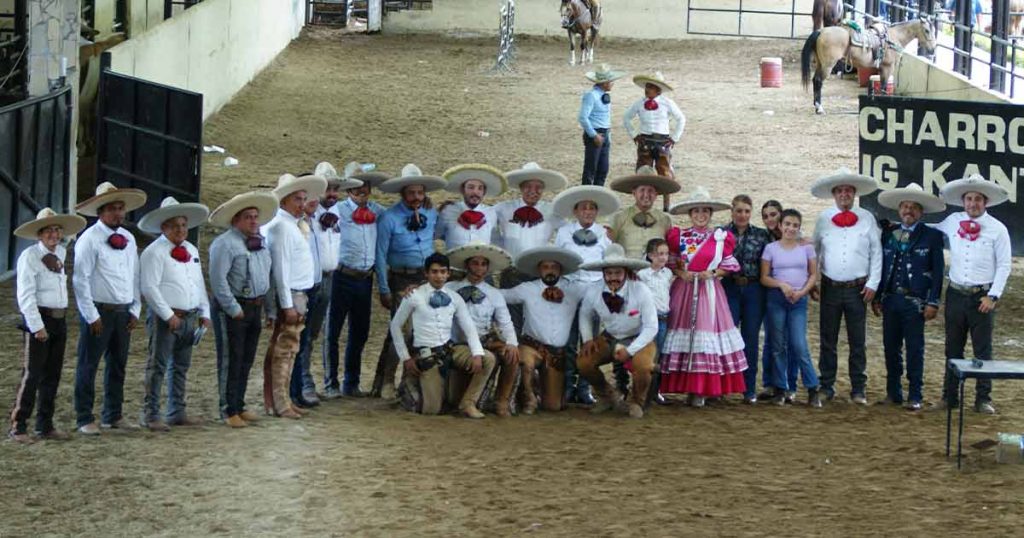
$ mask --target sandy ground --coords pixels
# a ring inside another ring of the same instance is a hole
[[[960,535],[1007,535],[1020,526],[1024,469],[997,465],[992,450],[966,449],[965,469],[960,472],[943,456],[944,412],[912,413],[878,404],[859,409],[846,401],[846,367],[841,360],[839,398],[821,412],[802,406],[744,406],[733,400],[701,411],[677,406],[656,409],[640,422],[617,416],[592,417],[584,410],[482,422],[404,414],[374,399],[330,401],[301,422],[265,419],[256,427],[234,431],[217,423],[213,343],[210,337],[197,348],[190,377],[189,409],[209,423],[165,434],[134,433],[28,446],[0,442],[0,535],[272,535],[463,536],[532,533],[540,535],[933,535],[953,529]],[[214,156],[205,160],[203,199],[213,207],[238,191],[272,184],[280,172],[309,170],[318,161],[368,160],[391,172],[412,161],[431,174],[458,163],[480,160],[508,170],[533,160],[577,178],[583,162],[575,116],[580,93],[587,88],[580,67],[570,68],[562,41],[522,40],[515,74],[490,75],[495,42],[424,37],[346,36],[320,30],[307,33],[206,125],[206,142],[224,146],[242,165],[225,169]],[[658,68],[679,85],[675,96],[689,120],[675,163],[687,189],[699,183],[723,199],[745,191],[759,204],[769,197],[812,213],[824,206],[807,194],[809,180],[840,165],[856,167],[856,86],[851,82],[828,81],[825,92],[828,117],[816,117],[798,82],[796,41],[698,41],[651,43],[606,40],[596,59],[635,72]],[[996,385],[997,417],[968,414],[965,445],[1024,428],[1024,390],[1005,381]],[[995,356],[1016,357],[1020,352],[1021,277],[1013,276],[1010,293],[1001,303]],[[21,335],[6,324],[0,331],[0,398],[11,401],[20,373]],[[135,336],[128,372],[126,416],[135,420],[140,409],[145,337]],[[928,331],[926,399],[938,400],[942,365],[941,325],[933,322]],[[879,324],[869,321],[869,398],[884,398],[884,371]],[[58,405],[58,425],[73,428],[71,405],[77,330],[72,330]],[[760,90],[757,61],[763,55],[785,57],[785,88]],[[363,389],[368,388],[385,326],[381,308],[374,309],[374,329],[364,361]],[[629,172],[634,152],[617,127],[612,152],[612,176]],[[640,91],[625,80],[614,90],[616,120]],[[256,404],[262,376],[256,368],[250,383],[250,402]],[[817,349],[817,309],[811,307],[811,347]],[[13,304],[12,284],[0,286],[5,304]]]

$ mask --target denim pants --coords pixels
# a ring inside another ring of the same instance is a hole
[[[117,309],[99,309],[103,329],[100,335],[94,335],[84,317],[80,316],[80,327],[75,382],[74,400],[77,426],[81,427],[95,421],[93,410],[95,395],[95,381],[100,359],[105,358],[104,381],[104,393],[101,423],[110,424],[123,418],[122,412],[125,372],[129,351],[131,333],[127,327],[131,317],[127,304]]]
[[[903,358],[903,347],[906,346],[906,371],[909,384],[909,400],[919,402],[923,400],[924,336],[924,316],[918,302],[897,294],[887,294],[882,300],[883,322],[883,339],[887,377],[886,386],[886,394],[892,402],[900,404],[903,400],[902,383],[901,379],[904,371]]]
[[[861,287],[838,287],[823,279],[821,290],[820,325],[820,347],[819,366],[822,390],[829,396],[834,395],[834,385],[837,376],[838,344],[841,320],[845,317],[849,349],[848,364],[851,386],[851,395],[864,395],[867,380],[865,339],[866,335],[866,316],[867,308],[863,300]]]
[[[293,400],[301,400],[304,393],[315,393],[316,389],[310,366],[310,361],[314,343],[323,327],[330,301],[333,278],[333,273],[324,273],[322,281],[306,292],[309,299],[304,329],[300,335],[300,347],[295,359],[290,382],[290,395]]]
[[[583,133],[584,157],[584,167],[581,182],[582,185],[591,185],[604,186],[609,169],[609,156],[611,141],[610,132],[604,129],[604,132],[599,131],[604,137],[604,143],[600,146],[594,145],[594,139]]]
[[[983,314],[977,310],[981,300],[987,292],[968,294],[949,287],[947,291],[945,310],[945,356],[947,360],[953,358],[965,358],[964,353],[968,335],[971,339],[974,358],[984,360],[992,360],[992,340],[995,312]],[[959,405],[958,383],[946,368],[944,384],[944,398],[951,406]],[[992,383],[991,379],[976,379],[975,404],[991,402]]]
[[[577,358],[580,345],[579,320],[579,309],[577,309],[570,331],[568,340],[566,344],[566,354],[564,366],[565,382],[564,393],[569,401],[572,401],[575,395],[579,393],[585,394],[591,387],[590,383],[584,376],[580,375],[577,366]],[[592,326],[596,328],[599,326],[595,315],[595,322]]]
[[[149,350],[144,372],[144,392],[142,418],[144,423],[160,419],[160,400],[161,386],[166,378],[167,388],[167,402],[165,417],[168,422],[185,418],[185,402],[187,373],[190,367],[193,344],[193,334],[199,322],[199,315],[197,311],[180,319],[180,326],[176,331],[172,331],[167,322],[158,318],[151,309],[147,315],[146,324],[149,340]]]
[[[245,399],[250,372],[253,365],[262,329],[262,316],[263,306],[255,303],[242,303],[242,319],[236,320],[227,316],[214,299],[211,304],[218,354],[217,358],[218,382],[220,393],[220,407],[222,418],[236,415],[246,410]]]
[[[327,318],[327,334],[323,344],[324,388],[340,389],[346,393],[359,389],[363,349],[369,336],[373,277],[360,278],[345,274],[339,270],[334,273],[332,296]],[[340,388],[338,377],[340,348],[339,341],[346,319],[348,319],[349,327],[345,351],[344,366],[344,378]]]
[[[768,290],[766,299],[767,315],[772,334],[772,378],[771,386],[784,391],[795,391],[795,377],[798,371],[806,389],[815,389],[820,385],[811,357],[806,336],[808,309],[808,297],[804,296],[795,303],[790,303],[781,290],[774,288]],[[794,379],[791,384],[790,378]]]
[[[765,300],[765,289],[760,283],[751,282],[744,286],[737,285],[730,279],[726,279],[723,284],[727,297],[734,325],[739,328],[744,341],[746,358],[748,366],[744,373],[746,389],[744,396],[749,397],[756,395],[756,387],[758,364],[758,353],[760,330],[764,320]]]

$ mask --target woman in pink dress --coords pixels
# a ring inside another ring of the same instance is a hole
[[[690,395],[690,406],[703,407],[706,399],[734,393],[742,394],[745,389],[743,372],[747,367],[742,336],[733,323],[726,295],[720,281],[723,276],[741,268],[732,255],[736,239],[729,231],[709,227],[713,211],[729,209],[729,204],[713,201],[706,189],[698,187],[687,200],[671,207],[670,214],[688,214],[693,226],[683,229],[672,227],[666,237],[673,255],[674,271],[678,278],[673,282],[670,292],[670,312],[667,334],[661,362],[661,393],[685,393]],[[696,329],[692,331],[694,316]],[[696,297],[696,312],[693,304]]]

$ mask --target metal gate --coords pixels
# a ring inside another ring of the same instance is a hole
[[[748,37],[803,39],[810,34],[813,26],[811,18],[813,0],[688,0],[687,13],[687,33],[697,35],[739,36]]]
[[[50,94],[20,102],[0,109],[0,280],[10,276],[20,251],[32,242],[14,238],[13,231],[18,225],[34,218],[38,210],[48,206],[59,212],[65,211],[67,206],[70,171],[69,153],[70,149],[71,87],[65,87]]]
[[[203,95],[112,72],[109,68],[109,54],[104,54],[99,86],[97,117],[97,183],[108,181],[119,187],[131,187],[144,190],[148,197],[146,205],[130,215],[128,220],[135,222],[148,211],[157,207],[165,196],[173,196],[181,202],[195,202],[199,201]]]

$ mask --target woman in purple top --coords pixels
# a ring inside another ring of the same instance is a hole
[[[808,389],[808,401],[812,406],[817,401],[818,379],[810,356],[806,334],[808,294],[816,282],[818,272],[815,252],[812,245],[804,244],[800,241],[801,214],[792,208],[781,213],[782,238],[766,246],[762,255],[761,270],[761,283],[768,289],[766,302],[769,325],[772,336],[772,384],[775,389],[773,404],[784,405],[786,398],[788,371],[799,369],[804,386]]]

